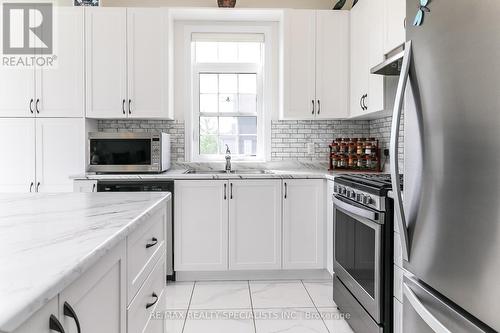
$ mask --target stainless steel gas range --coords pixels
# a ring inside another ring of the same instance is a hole
[[[393,204],[387,193],[392,189],[390,175],[376,174],[357,174],[355,175],[343,175],[335,178],[334,197],[334,290],[333,297],[339,308],[345,314],[350,325],[357,333],[392,332],[393,318],[392,294],[393,288]]]

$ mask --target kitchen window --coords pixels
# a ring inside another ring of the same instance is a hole
[[[191,42],[193,83],[193,132],[192,159],[196,161],[216,161],[223,160],[228,146],[234,159],[242,161],[264,159],[263,90],[264,42],[264,34],[236,33],[193,33]]]

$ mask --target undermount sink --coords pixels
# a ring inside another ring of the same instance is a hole
[[[232,170],[229,172],[224,171],[226,170],[190,170],[186,171],[186,174],[272,174],[272,172],[267,170]]]

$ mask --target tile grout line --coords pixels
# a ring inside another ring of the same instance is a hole
[[[247,280],[248,289],[250,298],[250,302],[252,314],[252,318],[254,326],[254,332],[257,333],[255,317],[255,315],[253,303],[252,295],[251,291],[250,282],[251,281]]]
[[[186,322],[189,314],[189,310],[191,305],[192,299],[193,296],[196,283],[196,281],[194,281],[193,286],[191,292],[190,298],[188,303],[188,307],[186,311],[186,315],[184,320],[182,328],[181,333],[183,333],[185,328]]]
[[[306,291],[306,292],[311,300],[317,312],[320,316],[322,323],[323,321],[324,327],[325,327],[327,332],[332,333],[328,328],[328,327],[325,322],[324,319],[314,301],[311,295],[307,289],[307,287],[305,285],[303,280],[300,280],[302,284],[302,285]]]

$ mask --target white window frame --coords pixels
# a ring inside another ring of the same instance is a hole
[[[270,65],[276,55],[273,54],[273,28],[268,25],[237,25],[233,24],[201,25],[185,25],[184,30],[184,45],[186,73],[190,73],[186,83],[186,89],[189,85],[186,102],[190,105],[188,114],[185,114],[186,148],[185,157],[187,162],[224,162],[224,155],[199,155],[199,73],[257,73],[258,77],[257,92],[257,156],[233,156],[233,161],[244,162],[265,162],[271,160],[271,125],[273,102],[278,92],[273,91],[275,76],[272,72]],[[226,64],[222,63],[214,64],[195,63],[195,54],[191,37],[193,33],[248,33],[264,35],[264,50],[261,64],[235,63]],[[223,116],[246,116],[241,113],[224,113]],[[247,115],[255,117],[253,113]]]

